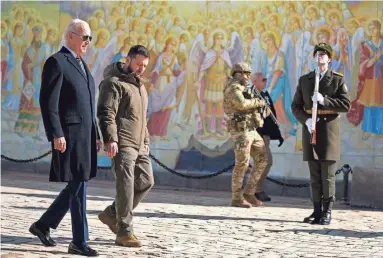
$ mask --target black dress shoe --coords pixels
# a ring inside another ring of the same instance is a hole
[[[48,230],[42,230],[36,226],[36,223],[33,223],[29,229],[30,233],[38,237],[42,243],[46,246],[56,246],[56,243],[50,236],[49,228]]]
[[[261,192],[259,192],[255,194],[256,198],[261,201],[263,202],[267,202],[271,201],[271,198],[263,191]]]
[[[68,249],[68,253],[70,254],[83,255],[81,256],[94,257],[99,256],[99,253],[95,250],[91,248],[88,246],[81,248],[80,248],[73,243],[71,242],[69,245]]]

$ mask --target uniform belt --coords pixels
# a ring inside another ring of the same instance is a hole
[[[335,111],[331,110],[317,110],[317,114],[320,115],[338,115],[339,113]],[[312,114],[312,109],[307,109],[304,111],[308,114]]]

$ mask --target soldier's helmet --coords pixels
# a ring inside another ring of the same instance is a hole
[[[329,44],[323,43],[317,43],[319,44],[315,45],[313,55],[314,57],[317,51],[322,51],[326,52],[329,58],[331,58],[332,54],[333,51],[331,46]]]
[[[236,73],[250,73],[252,72],[251,68],[248,63],[244,62],[239,62],[241,63],[234,64],[231,71],[231,76],[232,76]]]

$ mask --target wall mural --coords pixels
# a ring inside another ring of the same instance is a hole
[[[145,45],[150,51],[151,59],[145,77],[151,80],[146,86],[149,93],[148,126],[151,137],[151,153],[169,167],[178,170],[214,172],[232,164],[234,159],[231,142],[226,129],[227,118],[223,111],[223,89],[232,64],[241,61],[249,62],[254,72],[263,72],[267,77],[267,89],[272,88],[271,94],[285,142],[282,147],[272,144],[272,150],[276,156],[272,172],[285,177],[307,177],[307,169],[301,162],[301,127],[291,113],[290,106],[299,77],[316,67],[312,58],[313,46],[319,42],[327,42],[333,46],[334,56],[331,66],[333,70],[344,74],[353,103],[351,113],[342,117],[342,160],[352,165],[363,165],[369,167],[383,167],[383,84],[383,41],[382,37],[383,3],[376,1],[314,1],[292,2],[277,1],[269,2],[206,1],[196,2],[147,1],[91,2],[49,2],[45,1],[25,2],[2,2],[1,40],[2,130],[2,153],[13,158],[24,159],[35,157],[49,150],[42,123],[38,104],[42,68],[46,59],[61,47],[63,30],[74,16],[87,21],[92,29],[93,40],[85,58],[95,79],[97,87],[103,77],[103,70],[108,64],[118,61],[124,62],[128,49],[135,44]],[[103,154],[99,155],[99,165],[110,165],[110,160]]]

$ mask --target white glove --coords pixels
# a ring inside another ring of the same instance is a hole
[[[305,123],[307,127],[309,132],[310,132],[311,135],[312,131],[312,118],[308,118]]]
[[[318,92],[315,92],[312,97],[312,101],[316,101],[320,104],[323,105],[324,103],[324,98],[322,94]]]
[[[307,127],[309,132],[310,132],[311,135],[312,131],[312,118],[308,118],[305,123]],[[317,118],[317,121],[319,121],[319,118]]]

